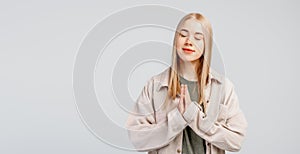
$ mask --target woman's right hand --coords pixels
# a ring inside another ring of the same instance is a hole
[[[185,101],[185,93],[186,89],[184,89],[188,86],[187,85],[181,84],[181,90],[179,103],[177,107],[178,107],[178,109],[182,115],[185,111],[185,106],[186,108]]]

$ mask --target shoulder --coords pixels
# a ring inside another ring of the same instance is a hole
[[[158,73],[152,76],[148,79],[146,84],[145,87],[149,88],[147,89],[152,89],[153,91],[156,87],[158,89],[163,86],[167,86],[168,84],[169,77],[169,73],[171,68],[169,67],[167,68],[166,68],[162,70]]]
[[[217,81],[219,81],[217,82],[222,84],[218,84],[226,90],[224,91],[227,91],[234,87],[234,85],[232,81],[224,74],[223,73],[219,73],[219,72],[211,68],[210,67],[210,72],[209,72],[213,80]]]
[[[224,90],[223,94],[224,104],[230,107],[230,106],[234,106],[238,105],[239,101],[238,103],[238,98],[237,94],[235,90],[235,86],[234,82],[230,79],[228,77],[224,76],[224,82],[223,86]]]
[[[171,69],[172,68],[168,67],[162,70],[157,74],[152,76],[151,79],[154,81],[162,81],[168,78],[169,76],[169,74]]]
[[[212,75],[213,81],[217,81],[219,82],[215,82],[217,87],[216,91],[221,92],[219,96],[221,96],[223,100],[224,101],[226,102],[226,100],[231,99],[229,98],[236,94],[235,93],[234,88],[235,86],[232,80],[228,78],[229,77],[216,71],[212,69],[210,71],[210,75]],[[226,105],[226,103],[224,104]]]
[[[234,84],[233,81],[226,76],[225,75],[223,80],[224,82],[225,91],[230,91],[234,88]]]

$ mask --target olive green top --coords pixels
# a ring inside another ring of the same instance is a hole
[[[182,150],[182,154],[205,154],[206,148],[205,144],[205,140],[203,139],[194,132],[191,128],[192,127],[187,126],[183,131],[183,137]],[[188,90],[192,101],[199,101],[198,88],[198,82],[196,81],[191,81],[187,80],[181,76],[180,77],[180,84],[185,84],[188,86]]]

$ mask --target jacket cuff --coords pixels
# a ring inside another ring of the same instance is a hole
[[[167,115],[170,122],[169,125],[170,123],[170,127],[176,130],[180,130],[184,129],[187,125],[187,122],[186,121],[181,114],[177,107],[176,106],[173,110],[168,113],[168,115]]]
[[[183,115],[184,119],[189,123],[190,123],[194,120],[199,120],[201,124],[199,127],[202,131],[206,132],[210,130],[212,128],[213,124],[213,123],[212,119],[205,114],[202,108],[197,102],[193,101],[192,102],[187,108]],[[199,116],[197,117],[201,119],[195,119],[195,118],[198,113]]]
[[[187,108],[183,115],[184,119],[189,123],[193,120],[196,115],[198,111],[198,106],[195,104],[198,102],[192,101],[191,103]]]

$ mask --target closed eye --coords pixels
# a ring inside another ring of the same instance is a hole
[[[182,37],[186,37],[186,35],[180,33],[179,35]]]
[[[180,31],[179,35],[182,37],[187,37],[188,35],[188,31],[184,29]]]
[[[197,40],[202,40],[203,38],[203,34],[199,33],[195,33],[194,38]]]

